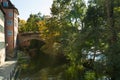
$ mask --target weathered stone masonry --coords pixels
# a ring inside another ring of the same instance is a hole
[[[5,59],[5,30],[4,21],[5,23],[4,13],[0,5],[0,65],[2,65],[4,63]]]

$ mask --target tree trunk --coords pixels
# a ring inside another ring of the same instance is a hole
[[[114,64],[114,59],[112,59],[112,55],[115,55],[117,53],[114,53],[114,51],[113,47],[116,45],[117,41],[117,34],[115,29],[114,20],[114,0],[106,0],[106,4],[107,18],[107,23],[109,28],[112,35],[109,42],[109,52],[110,50],[109,54],[108,52],[109,62]],[[116,80],[116,77],[114,72],[116,71],[116,67],[115,69],[114,65],[109,65],[112,67],[112,71],[110,71],[109,75],[111,76],[111,80]]]
[[[117,40],[117,36],[114,24],[114,0],[106,0],[106,4],[107,14],[107,23],[110,30],[112,34],[112,36],[110,40],[110,44],[114,44]]]

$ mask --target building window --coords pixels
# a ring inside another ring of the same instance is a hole
[[[5,7],[8,7],[8,2],[3,2],[3,6]]]
[[[13,13],[11,12],[9,12],[8,15],[9,17],[13,17]]]
[[[5,42],[0,42],[0,50],[4,48],[5,48]]]
[[[8,30],[7,32],[8,36],[12,36],[12,31]]]
[[[4,15],[2,11],[0,9],[0,17],[3,22],[4,20]]]
[[[0,32],[4,33],[4,28],[1,24],[0,27]]]
[[[7,20],[7,24],[8,26],[12,26],[13,25],[13,21],[11,20]]]

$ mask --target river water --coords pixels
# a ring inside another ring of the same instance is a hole
[[[66,61],[65,57],[61,56],[50,56],[46,54],[40,54],[35,57],[27,60],[28,59],[24,60],[22,59],[21,63],[22,61],[21,67],[21,71],[19,76],[20,80],[64,80],[64,73],[66,69],[67,59]]]

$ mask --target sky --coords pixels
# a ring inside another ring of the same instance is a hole
[[[27,20],[30,14],[38,14],[36,13],[41,12],[43,16],[44,15],[50,15],[51,12],[50,11],[51,6],[53,2],[53,0],[18,0],[20,1],[16,0],[11,0],[11,1],[15,6],[18,10],[19,12],[19,18],[22,19]]]
[[[53,2],[53,0],[18,0],[20,1],[16,0],[11,0],[11,1],[15,6],[18,10],[19,12],[19,18],[22,19],[27,20],[28,19],[30,14],[38,14],[36,13],[41,12],[43,16],[44,15],[50,15],[51,12],[50,9]]]

